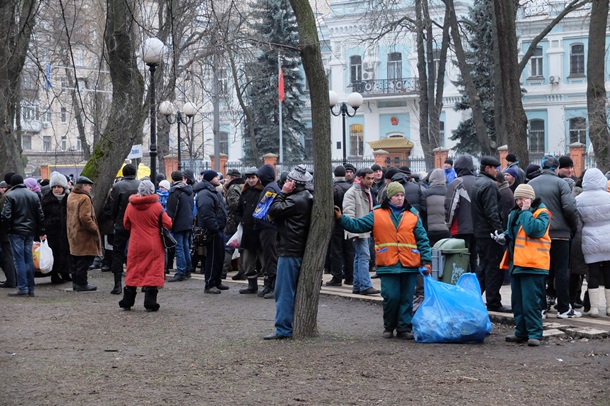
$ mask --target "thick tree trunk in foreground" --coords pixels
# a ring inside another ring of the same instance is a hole
[[[510,151],[518,156],[521,165],[525,167],[529,161],[529,155],[527,147],[527,118],[523,107],[520,80],[520,71],[517,56],[517,39],[515,21],[515,11],[513,2],[504,0],[494,0],[494,21],[497,35],[498,51],[499,60],[496,65],[495,74],[500,76],[500,80],[504,104],[502,111],[504,128],[496,128],[501,134],[505,134]]]
[[[311,6],[307,0],[290,0],[298,23],[300,45],[303,64],[310,91],[314,142],[314,177],[315,191],[311,225],[309,232],[295,300],[295,319],[293,337],[298,338],[317,336],[317,317],[320,289],[327,248],[334,219],[331,178],[328,174],[332,172],[331,161],[330,115],[328,99],[328,86],[322,61],[317,29]]]
[[[39,0],[25,0],[21,1],[0,1],[0,54],[2,58],[0,65],[0,173],[15,172],[24,175],[24,162],[21,156],[21,139],[20,134],[16,133],[13,125],[16,110],[20,104],[19,91],[22,72],[39,4]]]
[[[606,106],[607,98],[605,83],[605,71],[604,67],[607,18],[609,9],[608,0],[593,0],[589,32],[587,71],[587,102],[590,139],[595,152],[596,166],[604,172],[610,169],[610,156],[609,152],[610,138],[608,130]]]
[[[104,199],[112,185],[117,172],[128,155],[135,140],[141,139],[142,128],[146,110],[143,104],[144,82],[137,65],[135,43],[136,37],[132,31],[135,27],[131,12],[135,7],[136,0],[107,0],[107,24],[104,39],[108,54],[108,61],[113,88],[113,93],[111,111],[107,125],[83,171],[83,175],[90,177],[94,182],[94,206],[98,216],[104,204]]]

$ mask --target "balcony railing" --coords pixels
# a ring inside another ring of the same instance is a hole
[[[417,93],[419,91],[418,78],[414,77],[409,78],[364,80],[352,83],[352,88],[354,92],[360,93],[364,96],[390,95],[413,94]]]

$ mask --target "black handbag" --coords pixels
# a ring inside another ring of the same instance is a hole
[[[164,248],[168,249],[170,248],[174,248],[177,244],[177,242],[174,237],[171,233],[167,228],[163,226],[162,222],[162,218],[163,212],[161,212],[159,218],[159,223],[161,238]]]

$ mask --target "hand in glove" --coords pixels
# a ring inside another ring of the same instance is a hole
[[[490,237],[499,244],[502,245],[506,245],[506,237],[504,233],[499,233],[497,229],[494,233],[490,233]]]

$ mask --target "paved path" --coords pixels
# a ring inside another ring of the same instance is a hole
[[[610,317],[606,316],[597,318],[593,318],[583,315],[583,317],[575,319],[560,319],[556,317],[556,312],[553,308],[549,313],[547,320],[546,319],[544,336],[569,336],[577,338],[602,338],[610,336]],[[352,286],[348,285],[344,285],[340,287],[330,287],[324,286],[324,283],[331,279],[331,275],[324,273],[321,294],[333,295],[347,298],[353,300],[361,300],[375,302],[382,302],[383,298],[379,295],[361,295],[352,293]],[[489,311],[489,314],[492,321],[507,323],[513,323],[513,314],[494,312]],[[509,285],[501,287],[502,305],[510,307],[511,303],[511,289]],[[600,298],[600,315],[604,315],[606,306],[605,301],[605,297]],[[242,284],[247,284],[247,281],[232,281],[230,277],[236,273],[228,273],[227,282]],[[372,278],[373,286],[380,290],[380,278]],[[194,278],[204,277],[199,274],[193,274]]]

